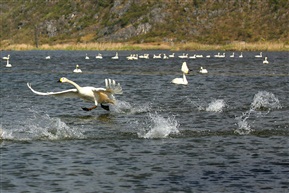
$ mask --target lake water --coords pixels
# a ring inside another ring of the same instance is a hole
[[[175,52],[175,58],[166,59],[152,59],[153,54],[172,54],[168,51],[158,50],[154,51],[136,51],[131,54],[150,54],[150,59],[126,60],[132,52],[124,51],[119,52],[119,60],[111,60],[115,52],[102,50],[103,60],[96,59],[97,51],[1,51],[1,58],[10,54],[12,68],[5,68],[6,60],[1,60],[1,110],[0,119],[1,166],[0,192],[152,192],[288,192],[289,186],[289,53],[285,52],[263,52],[263,56],[268,56],[269,64],[262,64],[263,58],[255,58],[256,52],[243,52],[243,59],[237,56],[241,53],[236,52],[234,58],[229,58],[230,52],[226,52],[226,58],[216,58],[217,51]],[[62,77],[67,77],[82,86],[104,87],[104,78],[111,78],[120,83],[123,89],[123,95],[116,95],[117,104],[107,111],[99,107],[89,112],[83,111],[80,107],[90,107],[94,105],[77,99],[59,99],[52,97],[34,95],[26,85],[28,81],[35,90],[43,92],[65,90],[73,87],[68,84],[56,83]],[[172,84],[171,79],[182,76],[180,69],[185,60],[192,71],[187,77],[189,84],[185,86]],[[192,54],[203,54],[205,58],[189,59],[177,58],[184,53]],[[77,63],[84,73],[78,74],[72,72]],[[208,70],[208,74],[197,73],[201,65]],[[50,60],[44,59],[48,55],[52,56]],[[85,61],[86,52],[90,59]]]

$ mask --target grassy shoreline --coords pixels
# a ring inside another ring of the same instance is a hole
[[[238,42],[233,42],[229,44],[220,45],[216,45],[202,44],[193,42],[183,43],[167,43],[163,42],[153,43],[145,43],[139,44],[127,42],[128,43],[113,43],[109,42],[107,43],[69,43],[50,45],[46,44],[40,45],[37,49],[34,45],[28,44],[16,44],[2,45],[2,50],[14,50],[18,51],[23,50],[98,50],[102,51],[115,50],[160,50],[183,51],[181,50],[189,51],[200,50],[207,51],[211,50],[232,51],[289,51],[289,45],[284,43],[276,42],[258,42],[254,43]]]

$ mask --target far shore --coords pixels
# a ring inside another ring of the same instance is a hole
[[[200,50],[207,51],[211,50],[230,51],[289,51],[289,45],[284,43],[276,42],[258,42],[254,43],[240,42],[234,42],[226,44],[221,45],[203,44],[193,42],[181,43],[169,43],[165,42],[141,43],[140,44],[127,42],[128,43],[115,43],[110,42],[106,43],[67,43],[51,45],[47,44],[38,45],[37,49],[35,45],[27,44],[9,44],[1,43],[2,50],[14,50],[18,51],[23,50],[97,50],[101,51],[118,50],[118,51],[125,50],[131,50],[129,51],[138,50],[160,50],[183,51],[191,51]]]

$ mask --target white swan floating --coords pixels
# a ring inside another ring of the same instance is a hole
[[[241,51],[241,55],[240,53],[239,58],[243,58],[243,53]]]
[[[9,63],[9,59],[8,58],[6,65],[7,68],[11,68],[13,66]]]
[[[262,53],[261,51],[259,55],[255,55],[256,58],[261,58],[262,57]]]
[[[200,71],[199,72],[203,74],[204,74],[208,73],[207,69],[205,69],[202,67],[200,67]]]
[[[266,56],[263,62],[263,64],[269,64],[269,60],[268,62],[267,58]]]
[[[86,53],[85,59],[88,60],[89,58],[89,57]]]
[[[98,53],[98,55],[94,58],[98,59],[102,59],[102,57],[103,59],[102,54]]]
[[[45,59],[47,60],[51,59],[51,56],[46,56]]]
[[[73,72],[76,73],[82,73],[82,71],[79,67],[79,65],[76,65],[76,67]]]
[[[85,101],[94,102],[94,106],[90,107],[91,108],[82,107],[83,110],[88,111],[95,109],[100,104],[102,108],[106,109],[104,110],[109,110],[109,106],[103,104],[110,104],[108,103],[115,104],[116,102],[114,96],[114,94],[122,94],[122,88],[119,83],[117,85],[115,81],[116,80],[106,79],[105,80],[105,84],[106,88],[84,87],[79,86],[79,85],[72,81],[64,77],[62,77],[58,82],[64,83],[68,83],[74,86],[75,88],[67,90],[56,92],[40,92],[36,91],[32,88],[30,83],[27,83],[28,88],[34,93],[38,95],[49,96],[61,97],[68,98],[80,98],[84,100]]]
[[[186,62],[183,62],[181,70],[183,73],[183,78],[176,78],[171,81],[171,83],[177,84],[181,84],[186,85],[188,84],[188,80],[187,82],[186,75],[184,74],[188,74],[190,70],[189,69],[187,66]]]
[[[119,59],[118,54],[118,52],[116,52],[116,55],[111,58],[115,60]]]
[[[10,57],[10,55],[6,56],[8,57],[4,56],[6,57],[2,57],[2,59],[6,60],[6,66],[7,68],[11,68],[13,66],[9,63]]]
[[[6,56],[2,57],[2,59],[7,60],[11,59],[10,58],[10,56],[9,54],[6,58]]]

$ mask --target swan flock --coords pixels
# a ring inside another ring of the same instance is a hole
[[[51,96],[67,98],[79,98],[85,101],[92,102],[94,102],[94,106],[88,108],[86,107],[82,107],[83,110],[88,111],[95,109],[100,104],[103,109],[108,110],[109,110],[109,105],[107,104],[115,104],[116,102],[114,95],[115,94],[122,94],[122,88],[118,82],[118,84],[113,80],[109,79],[105,79],[105,88],[97,88],[88,86],[86,87],[82,87],[80,86],[76,83],[64,77],[63,77],[57,82],[63,83],[67,83],[73,85],[75,88],[57,92],[41,92],[37,91],[32,88],[30,83],[27,83],[28,88],[34,93],[38,95],[47,96]]]

